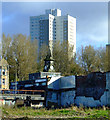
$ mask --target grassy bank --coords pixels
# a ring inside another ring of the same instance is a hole
[[[2,118],[18,118],[22,117],[31,118],[103,118],[107,119],[110,118],[110,109],[105,107],[96,109],[97,108],[86,108],[73,106],[69,108],[57,109],[52,109],[48,110],[44,108],[38,109],[34,109],[30,107],[20,107],[22,108],[12,107],[11,107],[6,106],[2,107]]]

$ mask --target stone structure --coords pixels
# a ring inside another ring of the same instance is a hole
[[[49,48],[49,50],[45,59],[44,58],[45,63],[43,72],[54,72],[54,69],[53,64],[54,60],[52,56],[52,54],[50,50]]]
[[[57,72],[56,73],[53,66],[54,62],[53,64],[54,60],[53,57],[52,57],[50,49],[49,50],[45,59],[44,58],[45,63],[43,72],[33,73],[29,74],[29,80],[34,80],[40,78],[46,78],[47,76],[51,78],[54,77],[61,77],[61,73]]]
[[[110,106],[110,72],[104,73],[98,72],[94,72],[92,73],[91,73],[86,76],[77,76],[59,77],[55,77],[51,78],[49,82],[48,83],[48,87],[47,98],[46,103],[47,107],[52,107],[50,106],[59,107],[68,107],[74,104],[78,106],[82,105],[88,107],[93,107],[106,106]]]
[[[9,65],[7,61],[3,58],[0,62],[0,89],[9,89]]]
[[[29,74],[29,80],[34,80],[40,78],[46,78],[46,76],[51,77],[61,77],[61,73],[57,72],[36,72],[38,73],[33,73]]]
[[[106,93],[107,99],[107,106],[110,106],[110,72],[107,72],[106,75],[106,85],[107,95]]]
[[[58,107],[63,107],[61,106],[65,107],[63,106],[67,107],[72,106],[70,105],[74,104],[75,92],[75,85],[76,87],[75,83],[76,85],[75,80],[75,76],[70,76],[66,77],[52,77],[50,81],[48,83],[48,89],[47,93],[46,106],[49,107],[53,107],[51,106]]]
[[[107,94],[108,90],[106,88],[107,81],[106,78],[107,74],[105,73],[98,72],[94,72],[92,73],[91,73],[86,76],[76,76],[76,88],[75,103],[78,107],[81,103],[83,106],[92,107],[102,106],[105,105],[105,107],[108,103],[107,102],[108,97],[107,99]]]
[[[103,73],[101,72],[95,72],[91,73],[86,76],[71,76],[63,77],[58,74],[50,72],[38,72],[40,73],[36,73],[30,74],[30,79],[26,81],[19,81],[19,87],[16,88],[22,89],[20,87],[27,90],[44,90],[45,92],[45,97],[44,105],[46,105],[46,107],[68,107],[72,105],[80,106],[81,105],[88,107],[93,107],[106,106],[110,106],[110,72]],[[45,76],[49,76],[50,77],[49,79]],[[41,95],[41,93],[38,94]]]

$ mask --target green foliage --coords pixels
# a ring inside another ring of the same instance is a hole
[[[106,70],[109,71],[110,71],[110,45],[107,45],[106,48]]]
[[[32,117],[39,118],[62,118],[60,117],[65,118],[86,118],[90,119],[90,118],[94,119],[99,118],[104,118],[108,119],[109,117],[109,115],[110,109],[106,108],[106,110],[102,108],[99,109],[95,108],[89,108],[79,107],[79,108],[75,106],[69,107],[71,108],[56,109],[52,109],[48,110],[44,108],[38,109],[34,109],[30,107],[26,107],[16,108],[7,106],[3,106],[2,109],[2,116],[5,116],[11,118],[9,117],[13,118],[14,116],[14,118],[18,117],[18,118],[22,116],[23,117],[34,118]]]
[[[82,47],[80,51],[77,55],[77,59],[78,63],[80,66],[82,70],[81,71],[82,73],[80,74],[87,74],[91,72],[102,71],[102,72],[106,72],[107,68],[106,70],[107,64],[106,66],[107,62],[106,64],[107,61],[106,56],[107,58],[106,53],[106,52],[105,48],[99,47],[101,48],[95,49],[94,48],[94,47],[90,45],[88,46],[84,47],[86,48]]]
[[[46,44],[43,44],[40,48],[39,52],[39,56],[38,59],[39,57],[38,62],[38,71],[43,71],[44,67],[44,59],[45,59],[48,52],[49,48]]]
[[[55,43],[54,44],[53,53],[53,57],[55,60],[54,65],[55,71],[63,73],[65,73],[63,72],[67,73],[68,63],[69,62],[68,59],[67,48],[68,47],[64,45],[67,43],[62,43],[62,45],[59,41]]]
[[[25,36],[21,34],[17,35],[15,35],[11,38],[8,34],[7,38],[3,33],[2,46],[2,55],[8,62],[10,66],[10,80],[14,80],[15,78],[15,74],[17,73],[18,80],[21,80],[28,79],[28,74],[32,72],[36,72],[37,70],[37,45],[36,41],[31,42],[30,39]]]
[[[30,38],[28,38],[25,36],[21,34],[12,36],[11,38],[8,34],[7,38],[3,33],[2,46],[2,55],[8,62],[10,66],[10,81],[15,80],[15,76],[17,72],[18,81],[19,80],[24,80],[28,79],[28,74],[30,73],[34,73],[38,71],[43,71],[44,67],[44,60],[46,57],[49,50],[49,47],[45,44],[42,45],[38,51],[37,40],[31,41]],[[96,49],[92,46],[91,45],[83,47],[80,49],[78,49],[78,51],[75,56],[75,54],[74,53],[74,57],[75,58],[71,57],[73,54],[73,47],[68,44],[69,43],[65,41],[61,43],[60,41],[57,41],[53,43],[53,49],[52,51],[54,60],[54,68],[56,72],[61,72],[63,76],[74,75],[85,75],[91,72],[100,71],[101,71],[105,72],[109,70],[108,63],[109,56],[107,53],[105,48],[101,47],[97,49]],[[39,56],[38,54],[39,51]]]
[[[63,73],[61,74],[64,75],[71,75],[75,74],[74,75],[78,73],[80,71],[77,69],[80,69],[77,63],[76,64],[75,56],[74,54],[74,58],[70,56],[73,56],[73,48],[69,46],[70,45],[66,42],[65,41],[61,43],[62,42],[58,41],[54,43],[53,46],[53,57],[55,61],[54,60],[54,65],[55,71]]]
[[[82,66],[84,74],[87,74],[92,71],[95,71],[95,65],[94,67],[95,59],[95,55],[96,53],[93,47],[89,45],[90,46],[86,46],[85,48],[82,47],[79,58],[80,60],[81,68]]]

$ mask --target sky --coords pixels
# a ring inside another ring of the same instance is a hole
[[[82,46],[91,45],[95,47],[99,47],[103,46],[104,48],[108,42],[108,2],[2,2],[2,33],[6,33],[4,34],[7,35],[14,36],[12,35],[21,33],[28,36],[30,35],[30,30],[29,25],[30,27],[30,20],[29,22],[30,16],[37,16],[43,14],[45,14],[45,9],[51,9],[56,8],[61,9],[62,13],[62,15],[64,15],[68,14],[76,18],[76,43],[77,51]]]

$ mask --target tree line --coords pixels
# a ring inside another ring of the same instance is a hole
[[[37,40],[30,41],[30,37],[20,34],[12,36],[14,37],[6,36],[3,33],[2,40],[2,57],[3,57],[8,61],[10,70],[9,75],[10,73],[10,81],[14,81],[17,73],[17,79],[20,80],[26,80],[28,79],[28,75],[29,73],[33,73],[41,71],[43,71],[44,65],[44,60],[47,54],[49,47],[45,44],[43,44],[39,51],[39,56],[38,53],[38,44]],[[55,61],[54,62],[54,68],[56,72],[61,72],[63,76],[70,75],[85,75],[91,72],[100,71],[101,71],[105,72],[109,70],[107,61],[108,57],[108,55],[106,51],[106,47],[102,47],[98,48],[97,49],[90,45],[83,47],[85,46],[81,46],[81,48],[79,48],[77,53],[74,56],[74,58],[67,57],[73,52],[70,51],[74,48],[68,49],[68,45],[66,42],[62,42],[58,41],[54,43],[53,44],[53,57]]]

